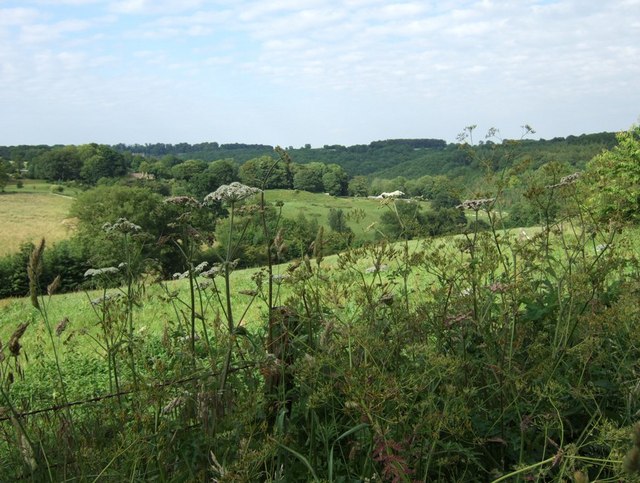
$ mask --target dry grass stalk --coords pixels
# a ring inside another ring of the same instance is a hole
[[[38,286],[39,278],[42,272],[42,257],[45,246],[45,240],[43,237],[40,243],[31,253],[27,269],[29,281],[29,290],[31,303],[36,309],[40,308],[38,300]]]
[[[69,321],[68,317],[65,317],[61,320],[60,320],[56,326],[55,331],[56,335],[59,336],[65,331],[69,322]]]
[[[20,352],[21,347],[20,340],[24,334],[30,322],[24,322],[18,326],[18,327],[11,336],[9,340],[8,346],[9,350],[13,356],[18,357]]]
[[[47,292],[49,296],[50,296],[56,293],[59,288],[61,284],[61,276],[57,275],[53,281],[52,283],[47,286]]]

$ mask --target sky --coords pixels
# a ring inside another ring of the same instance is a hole
[[[395,138],[438,138],[453,142],[465,126],[476,125],[476,139],[492,127],[499,128],[501,138],[519,138],[526,123],[537,131],[532,139],[627,129],[640,118],[640,0],[424,0],[420,1],[342,0],[0,0],[0,145],[33,144],[235,142],[290,146],[337,144],[350,145]]]

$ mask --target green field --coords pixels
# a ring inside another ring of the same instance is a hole
[[[376,199],[364,198],[340,197],[294,190],[270,190],[265,192],[265,197],[268,202],[273,203],[279,201],[283,202],[283,215],[288,218],[296,219],[303,214],[310,221],[315,219],[319,224],[328,228],[328,216],[330,209],[339,209],[343,210],[348,220],[347,224],[351,227],[357,237],[361,237],[365,239],[372,239],[376,236],[375,225],[384,212],[391,209],[386,201]],[[419,202],[423,209],[428,209],[430,205],[428,202]]]
[[[21,244],[29,241],[34,242],[43,237],[50,243],[69,237],[73,230],[74,220],[69,218],[69,210],[76,192],[67,188],[61,193],[54,192],[53,185],[34,180],[25,180],[24,188],[19,189],[12,185],[7,186],[6,193],[0,194],[0,218],[2,222],[2,230],[0,234],[0,256],[16,252]],[[342,209],[347,217],[347,222],[357,237],[370,240],[374,238],[376,233],[375,226],[381,214],[390,209],[383,201],[365,198],[334,197],[329,195],[289,190],[268,190],[265,195],[268,203],[283,202],[283,216],[294,220],[303,215],[310,221],[315,220],[321,225],[328,229],[328,217],[330,209]],[[429,202],[419,202],[424,208],[428,208]]]
[[[74,192],[63,191],[62,193],[52,192],[52,185],[32,180],[25,180],[24,188],[18,188],[14,185],[7,186],[4,193],[0,193],[0,220],[2,220],[2,228],[0,232],[0,256],[16,252],[21,244],[27,242],[35,242],[44,236],[48,242],[53,242],[67,238],[72,231],[74,223],[69,217],[69,212],[73,199]]]

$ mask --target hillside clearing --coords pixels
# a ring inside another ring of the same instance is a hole
[[[0,195],[0,220],[2,220],[2,229],[0,233],[0,256],[16,252],[23,243],[34,242],[43,237],[49,242],[54,242],[68,238],[72,230],[73,221],[69,219],[69,212],[73,199],[69,197],[40,191],[42,192],[10,192]]]

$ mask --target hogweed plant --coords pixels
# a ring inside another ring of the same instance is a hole
[[[220,394],[224,394],[232,357],[236,334],[236,323],[234,319],[233,308],[231,300],[232,290],[230,275],[234,268],[235,252],[247,228],[247,221],[241,228],[241,232],[236,245],[233,244],[234,218],[238,203],[260,192],[258,188],[250,187],[234,181],[229,185],[222,185],[215,191],[207,195],[204,200],[205,205],[214,202],[220,202],[229,206],[229,226],[225,258],[221,261],[224,280],[224,313],[227,323],[229,343],[222,369],[218,390]]]

